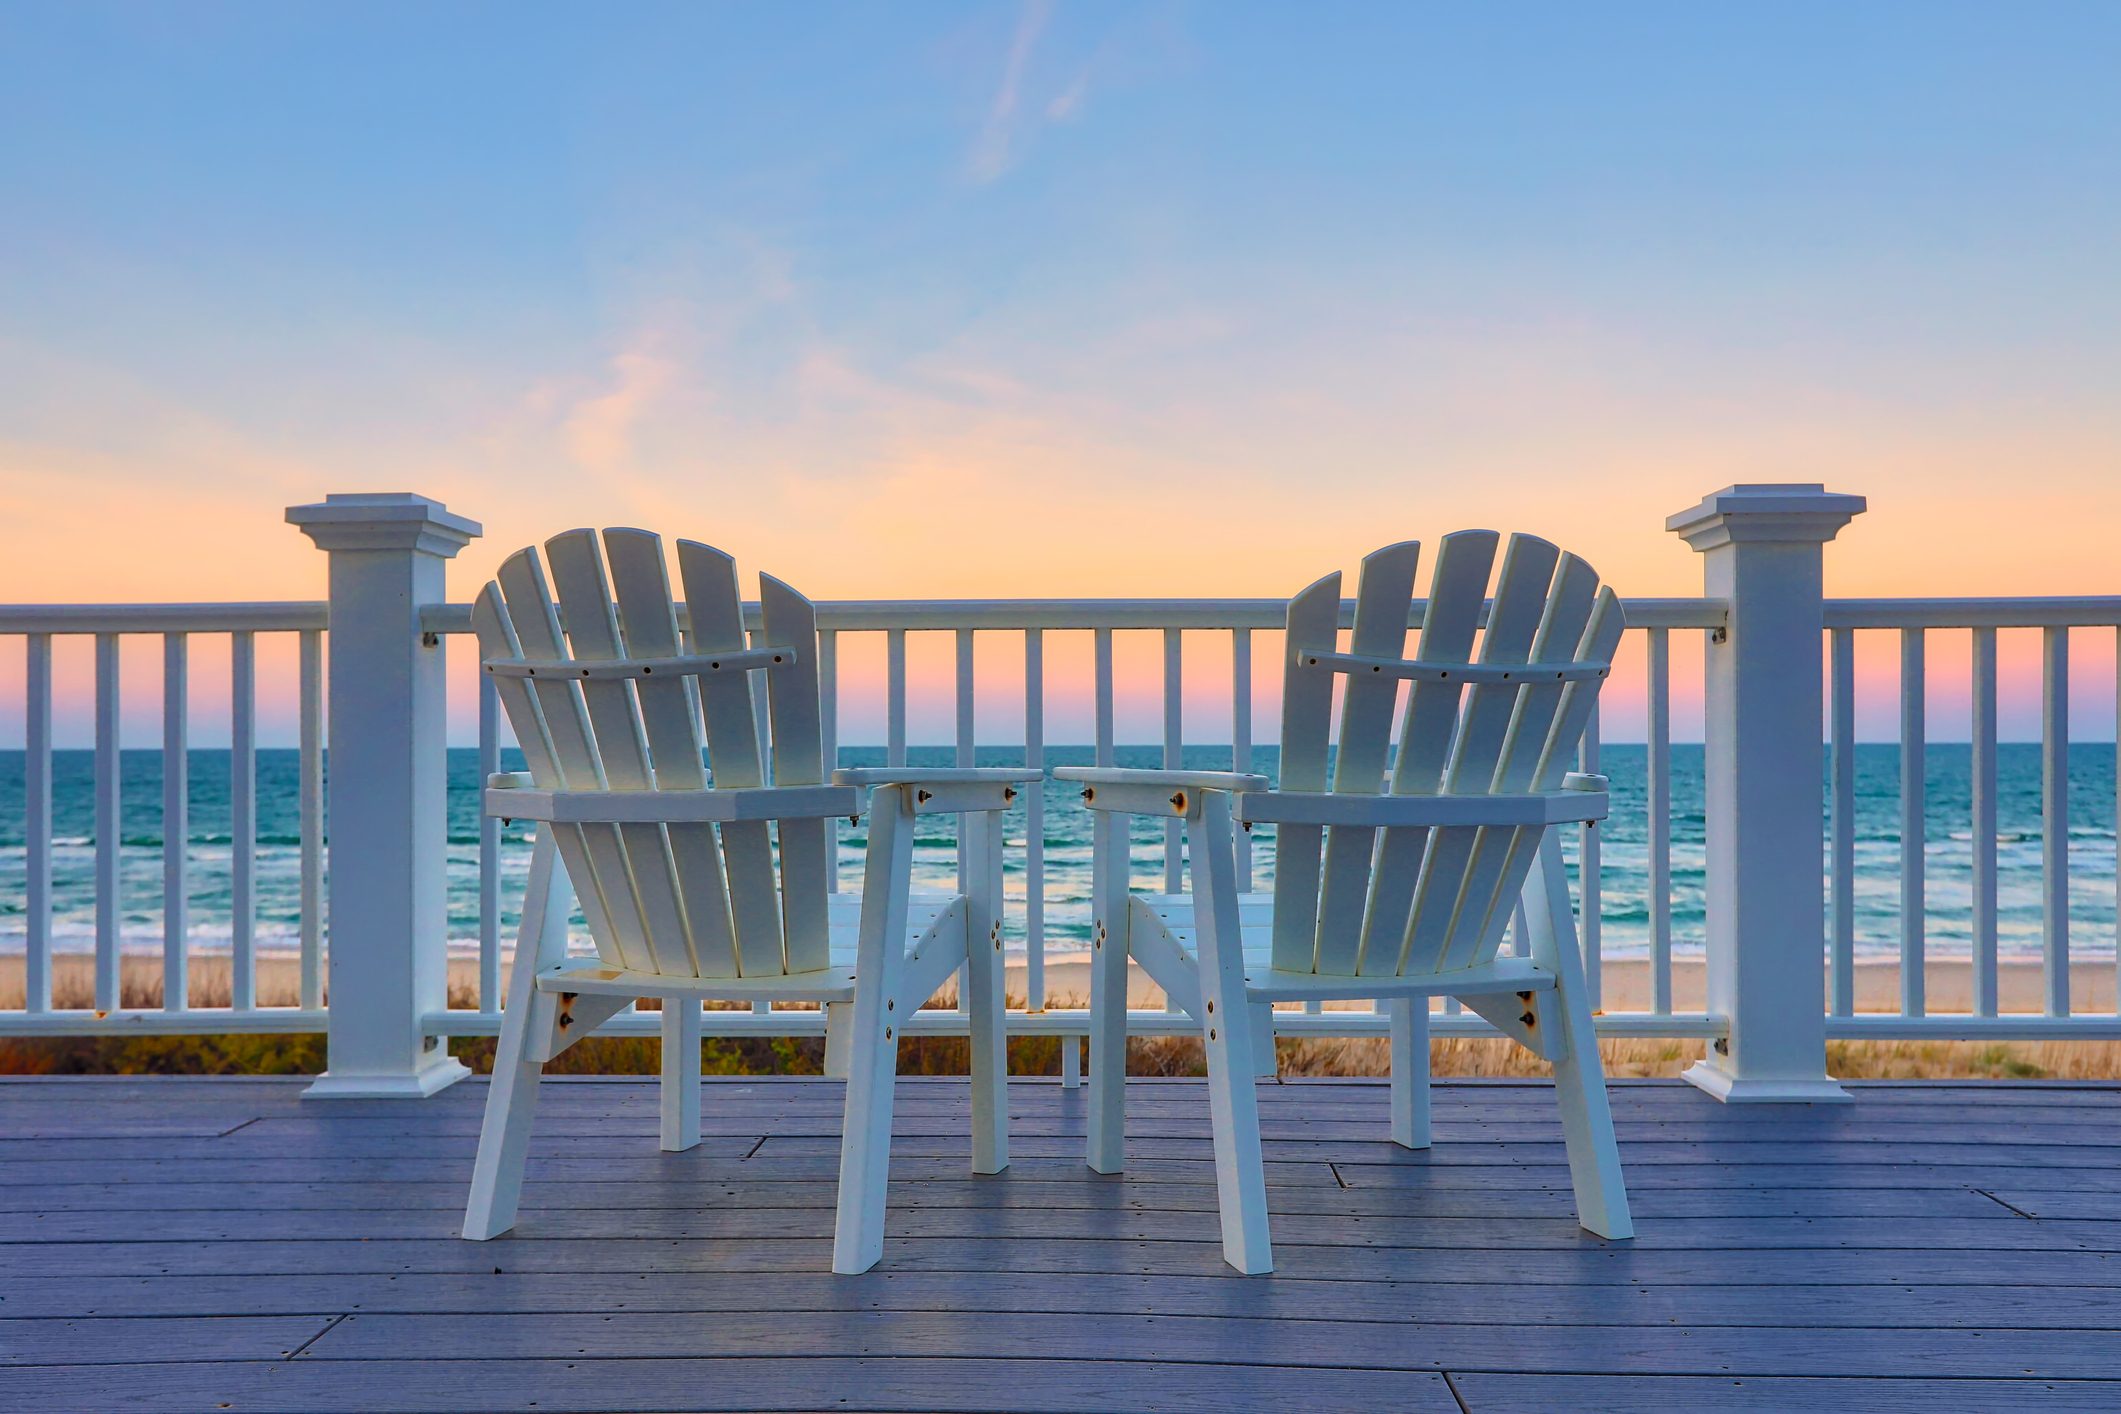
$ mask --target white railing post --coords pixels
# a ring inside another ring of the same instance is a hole
[[[287,518],[329,555],[327,770],[329,1034],[328,1070],[304,1093],[321,1098],[415,1098],[431,1094],[470,1073],[423,1029],[423,1015],[447,1006],[445,862],[446,830],[445,655],[442,638],[426,639],[419,624],[421,607],[444,601],[444,563],[481,532],[480,525],[410,493],[338,495],[287,510]]]
[[[1708,1011],[1728,1017],[1729,1031],[1685,1077],[1722,1101],[1841,1101],[1850,1097],[1825,1071],[1825,934],[1822,711],[1823,545],[1866,506],[1863,497],[1828,493],[1818,484],[1729,486],[1666,522],[1704,557],[1705,593],[1728,603],[1727,626],[1711,636],[1705,659],[1705,765]]]

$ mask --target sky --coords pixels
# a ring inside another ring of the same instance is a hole
[[[634,524],[713,542],[823,598],[1286,594],[1381,543],[1477,524],[1539,532],[1589,557],[1625,595],[1698,594],[1701,566],[1662,519],[1732,481],[1818,481],[1871,499],[1827,557],[1829,592],[1872,596],[2121,592],[2121,5],[2087,4],[945,4],[0,4],[0,602],[319,598],[324,562],[281,511],[335,490],[418,490],[485,525],[450,573],[465,599],[509,550],[577,524]],[[2113,731],[2113,635],[2078,634],[2079,717]],[[1893,645],[1865,645],[1865,721],[1890,724]],[[127,720],[153,723],[157,650],[128,650]],[[2006,646],[2011,712],[2038,696],[2028,645]],[[0,736],[19,716],[20,657],[0,643]],[[1948,697],[1956,649],[1939,641],[1932,674]],[[195,666],[203,720],[218,679]]]

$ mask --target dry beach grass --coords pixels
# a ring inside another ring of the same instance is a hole
[[[0,1041],[0,1073],[301,1073],[322,1068],[321,1037],[298,1035],[17,1038]],[[1922,1040],[1835,1042],[1829,1046],[1832,1072],[1845,1078],[2121,1078],[2121,1041],[1988,1042]],[[1372,1076],[1386,1073],[1385,1043],[1376,1039],[1284,1038],[1278,1044],[1281,1071],[1297,1076]],[[716,1073],[816,1073],[823,1055],[820,1042],[779,1039],[709,1042],[705,1064]],[[1438,1076],[1538,1076],[1547,1068],[1521,1048],[1500,1040],[1446,1038],[1432,1042],[1432,1067]],[[1631,1077],[1675,1076],[1704,1052],[1700,1041],[1622,1038],[1601,1042],[1609,1075]],[[650,1073],[657,1063],[653,1038],[594,1038],[570,1051],[555,1067],[578,1072]],[[1188,1037],[1145,1037],[1130,1042],[1130,1074],[1197,1074],[1202,1048]],[[54,959],[54,1006],[71,1009],[93,1006],[93,973],[87,956],[63,955]],[[962,1040],[916,1037],[905,1044],[902,1068],[916,1073],[947,1073],[964,1068]],[[152,957],[128,957],[121,968],[122,1003],[129,1008],[161,1006],[162,966]],[[227,1006],[230,968],[225,957],[198,957],[191,961],[189,994],[194,1008]],[[1647,969],[1624,961],[1605,966],[1605,1000],[1614,1011],[1640,1009],[1647,1000]],[[1936,1011],[1967,1010],[1968,981],[1966,965],[1940,961],[1927,969],[1929,1005]],[[257,981],[261,1005],[293,1005],[300,975],[291,958],[260,959]],[[2085,963],[2073,970],[2073,998],[2083,1011],[2112,1011],[2114,969]],[[1897,1010],[1898,970],[1889,964],[1858,968],[1858,1010]],[[1087,990],[1083,964],[1062,954],[1046,966],[1049,1006],[1065,1007]],[[1050,1037],[1012,1041],[1012,1069],[1021,1074],[1058,1073],[1060,1043]],[[2008,964],[1999,973],[2005,1011],[2039,1008],[2038,968]],[[0,958],[0,1011],[20,1011],[25,996],[22,958]],[[1681,961],[1674,969],[1675,1002],[1681,1010],[1700,1006],[1700,964]],[[478,969],[468,960],[453,960],[450,970],[451,1005],[475,1005]],[[457,1039],[451,1048],[481,1069],[492,1048],[489,1040]],[[1138,985],[1135,1005],[1160,1005],[1154,987]],[[1021,965],[1011,969],[1010,992],[1020,1005],[1024,979]]]

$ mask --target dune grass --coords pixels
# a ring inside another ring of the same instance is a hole
[[[324,1037],[312,1034],[0,1038],[0,1074],[310,1074],[325,1065]],[[1829,1043],[1829,1071],[1846,1079],[2121,1079],[2121,1042],[2085,1041],[2009,1042],[1918,1040]],[[703,1046],[703,1067],[709,1075],[822,1073],[821,1038],[709,1038]],[[1276,1056],[1284,1076],[1357,1077],[1388,1074],[1386,1044],[1379,1038],[1280,1038]],[[1440,1077],[1540,1077],[1549,1073],[1546,1064],[1504,1039],[1445,1038],[1431,1042],[1432,1073]],[[590,1037],[551,1065],[553,1073],[654,1074],[660,1061],[657,1037]],[[1600,1042],[1608,1074],[1617,1077],[1674,1077],[1704,1053],[1700,1041],[1620,1038]],[[1203,1075],[1202,1044],[1187,1037],[1137,1037],[1129,1042],[1128,1072],[1148,1076]],[[909,1037],[900,1044],[900,1070],[906,1074],[963,1074],[967,1063],[966,1041],[950,1037]],[[53,1005],[64,1010],[92,1007],[95,993],[89,958],[69,955],[55,958]],[[163,1002],[159,960],[129,956],[121,967],[122,1004],[153,1009]],[[1052,1037],[1019,1037],[1010,1042],[1013,1075],[1059,1075],[1062,1041]],[[226,958],[194,958],[188,991],[193,1007],[228,1006],[229,966]],[[292,1005],[292,969],[259,969],[260,1004]],[[452,1038],[450,1050],[476,1071],[491,1068],[491,1038]],[[21,959],[0,966],[0,1010],[20,1010],[23,999]],[[451,1005],[470,1007],[477,997],[469,979],[459,974],[450,982]],[[1052,998],[1055,1008],[1083,1005],[1078,999]]]

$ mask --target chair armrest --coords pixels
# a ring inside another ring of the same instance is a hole
[[[833,784],[856,787],[901,784],[935,784],[978,783],[1023,784],[1041,780],[1044,773],[1034,768],[997,767],[991,768],[941,768],[898,766],[894,767],[838,769],[832,773]]]
[[[1096,767],[1061,767],[1054,770],[1056,778],[1083,784],[1082,800],[1089,809],[1121,814],[1182,817],[1197,809],[1201,792],[1214,791],[1233,793],[1267,790],[1268,778],[1250,773]]]
[[[505,819],[577,824],[606,823],[694,823],[819,818],[859,814],[862,794],[852,787],[838,785],[687,790],[553,790],[489,787],[484,802],[485,813]]]
[[[1135,785],[1151,787],[1205,789],[1231,791],[1262,791],[1269,788],[1270,780],[1262,775],[1233,772],[1062,766],[1054,768],[1052,774],[1057,779],[1093,785],[1122,786]]]
[[[843,769],[832,772],[837,786],[860,788],[908,787],[907,800],[915,814],[962,814],[1005,810],[1017,800],[1020,786],[1042,780],[1043,772],[1032,768],[939,768],[900,766],[896,767]]]
[[[1234,805],[1237,819],[1248,824],[1260,823],[1384,827],[1512,827],[1548,825],[1605,819],[1610,799],[1602,789],[1566,788],[1561,790],[1512,794],[1408,795],[1271,791],[1239,794]]]

